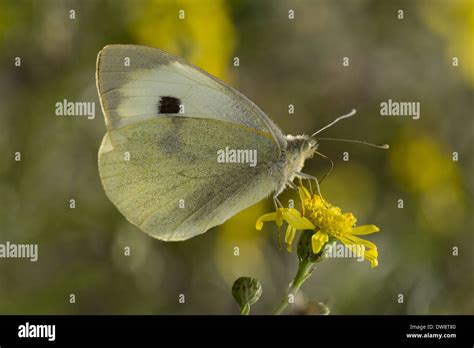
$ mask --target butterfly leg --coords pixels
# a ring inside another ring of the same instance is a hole
[[[288,181],[287,184],[288,186],[297,191],[298,189],[298,188],[292,181]]]
[[[311,180],[308,180],[309,188],[311,195],[313,195],[312,184],[311,185]],[[303,178],[299,177],[300,183],[301,185],[303,181]]]
[[[274,206],[275,204],[275,209],[278,210],[278,208],[283,208],[283,206],[281,202],[277,198],[283,190],[284,190],[285,186],[282,186],[273,196]],[[292,181],[288,180],[287,183],[287,185],[293,189],[298,190],[298,188]]]
[[[321,193],[320,188],[319,182],[317,178],[317,177],[307,174],[298,172],[294,174],[296,175],[295,176],[302,179],[306,179],[310,181],[313,180],[315,181],[317,188],[318,193],[321,198],[323,198]]]
[[[278,197],[279,193],[275,192],[273,196],[273,200],[275,207],[275,211],[278,211],[279,208],[283,208],[283,206],[281,202],[279,201],[277,197]],[[277,237],[279,248],[280,252],[282,248],[281,242],[280,233],[281,228],[278,228],[277,231]]]
[[[283,208],[283,206],[281,202],[279,201],[277,197],[278,197],[278,193],[275,193],[273,196],[273,200],[275,207],[276,212],[279,208]]]

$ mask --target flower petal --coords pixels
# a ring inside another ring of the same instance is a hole
[[[313,235],[311,239],[312,243],[312,249],[315,254],[319,253],[324,245],[325,244],[328,242],[328,236],[326,233],[319,231],[317,233]]]
[[[354,235],[348,234],[342,234],[344,235],[335,236],[345,244],[360,244],[365,246],[366,250],[368,249],[372,249],[377,250],[377,248],[375,244],[367,240],[361,238]]]
[[[378,256],[378,251],[374,249],[368,249],[370,250],[366,250],[364,254],[368,256],[366,257],[370,257],[377,258]]]
[[[369,250],[364,253],[364,259],[368,260],[371,264],[371,268],[374,268],[378,266],[378,261],[377,257],[378,255],[376,251],[374,252],[373,250]]]
[[[374,233],[380,231],[380,229],[375,225],[362,225],[364,226],[360,226],[352,228],[352,230],[351,234],[356,235],[365,235]]]
[[[275,221],[278,227],[281,227],[283,223],[283,215],[287,208],[279,208],[276,213],[276,217]]]
[[[265,214],[259,217],[256,222],[256,228],[257,230],[261,230],[264,222],[275,221],[276,221],[277,217],[277,213],[267,213],[269,214]]]
[[[315,227],[307,218],[303,217],[299,211],[293,208],[290,208],[283,212],[283,217],[288,223],[290,225],[294,228],[298,230],[313,230],[316,228]]]
[[[291,225],[288,225],[285,236],[285,242],[287,245],[287,251],[290,252],[292,251],[292,243],[295,236],[296,231],[295,227],[294,229]]]
[[[378,267],[378,262],[377,258],[378,256],[378,252],[376,247],[373,243],[368,241],[352,235],[347,234],[345,235],[341,235],[337,237],[343,244],[350,249],[353,250],[354,246],[358,244],[365,247],[363,255],[364,259],[369,261],[371,264],[371,268]]]

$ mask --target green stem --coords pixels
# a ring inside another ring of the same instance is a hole
[[[246,304],[245,305],[241,307],[240,314],[243,315],[249,315],[250,311],[250,305]]]
[[[291,293],[294,297],[298,291],[303,284],[311,275],[315,265],[313,261],[305,260],[299,263],[297,272],[291,284],[287,293],[278,306],[274,313],[276,315],[280,315],[286,308],[288,304],[289,296]]]

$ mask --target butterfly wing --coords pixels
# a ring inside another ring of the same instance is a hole
[[[275,190],[279,172],[274,169],[283,145],[278,128],[258,108],[242,95],[201,71],[158,50],[136,46],[114,46],[106,47],[98,56],[97,83],[108,131],[104,137],[99,152],[99,172],[106,194],[128,220],[153,237],[164,240],[182,240],[190,238],[224,222],[239,211],[259,201]],[[251,156],[251,151],[256,151],[255,166],[250,163],[228,163],[234,161],[219,161],[219,155],[225,149],[245,151],[240,156]],[[184,104],[184,112],[180,113],[179,106]],[[128,56],[130,67],[126,64]]]
[[[184,117],[195,117],[221,120],[242,125],[271,134],[280,148],[284,148],[286,143],[282,132],[262,110],[241,93],[197,67],[190,64],[181,59],[158,49],[134,45],[108,45],[98,54],[96,77],[99,94],[108,130],[119,128],[125,125],[161,116],[176,115]]]

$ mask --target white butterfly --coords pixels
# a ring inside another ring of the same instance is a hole
[[[261,109],[240,93],[202,70],[158,49],[132,45],[108,45],[98,54],[96,77],[98,90],[107,128],[98,154],[99,172],[106,194],[128,220],[153,237],[170,241],[184,240],[203,233],[212,227],[221,224],[238,212],[272,194],[275,204],[279,204],[277,197],[296,178],[314,178],[301,172],[305,161],[315,153],[319,143],[311,136],[286,136]],[[256,166],[236,161],[218,162],[218,154],[227,149],[256,151]],[[354,115],[355,111],[340,117],[322,130],[343,118]]]

